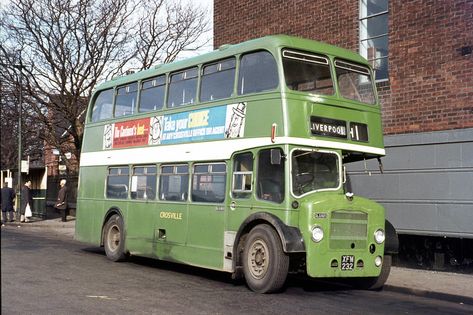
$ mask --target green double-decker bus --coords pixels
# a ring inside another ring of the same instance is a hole
[[[372,72],[366,60],[353,52],[314,41],[282,35],[261,38],[234,45],[225,45],[210,53],[111,80],[97,87],[89,105],[82,148],[76,219],[76,240],[104,246],[107,257],[114,261],[124,260],[129,255],[144,256],[228,272],[235,278],[244,278],[250,289],[263,293],[281,290],[289,272],[304,272],[311,277],[347,278],[364,288],[380,288],[387,279],[395,246],[395,231],[386,220],[382,205],[350,193],[346,187],[345,163],[384,156],[381,120]]]

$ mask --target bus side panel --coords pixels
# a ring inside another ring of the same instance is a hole
[[[152,246],[154,239],[154,223],[157,219],[156,203],[143,200],[134,200],[128,203],[127,208],[125,221],[126,237],[126,246],[132,254],[148,256],[152,254]]]
[[[76,216],[75,239],[80,241],[97,245],[100,245],[104,211],[104,188],[106,168],[104,167],[82,167],[80,171],[79,188],[78,192]]]
[[[266,98],[259,100],[252,100],[247,102],[248,106],[246,111],[245,132],[244,137],[267,137],[269,146],[271,143],[271,133],[273,123],[277,124],[277,132],[276,136],[284,136],[284,123],[281,99],[279,94],[274,99],[272,94],[270,99],[266,96]]]
[[[215,269],[223,269],[223,249],[224,227],[224,216],[225,218],[224,208],[229,209],[222,204],[205,204],[193,203],[189,209],[187,244],[189,248],[189,260],[200,266],[206,266]]]

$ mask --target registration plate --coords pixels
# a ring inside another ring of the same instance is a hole
[[[342,255],[341,260],[341,270],[353,270],[354,268],[354,256],[352,255]]]

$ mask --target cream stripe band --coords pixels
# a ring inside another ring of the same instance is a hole
[[[99,166],[156,163],[167,162],[201,161],[220,160],[224,160],[229,159],[234,152],[257,147],[271,145],[273,144],[268,136],[264,138],[252,138],[225,140],[169,145],[161,145],[145,147],[121,149],[115,150],[106,150],[94,152],[85,152],[81,154],[81,166]],[[308,146],[320,148],[329,148],[360,152],[378,155],[385,155],[385,150],[380,148],[322,140],[318,140],[290,137],[275,137],[275,144],[287,144]]]

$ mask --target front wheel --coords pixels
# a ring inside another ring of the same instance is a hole
[[[256,226],[252,229],[247,239],[244,250],[244,262],[243,260],[245,280],[250,289],[259,293],[270,293],[280,290],[284,284],[288,273],[289,263],[289,256],[283,252],[282,245],[279,236],[274,229],[268,225],[265,224]]]
[[[126,254],[124,248],[124,226],[122,217],[116,214],[115,214],[108,220],[104,227],[104,246],[107,258],[113,261],[122,261],[126,259]]]
[[[369,290],[380,290],[384,285],[389,275],[391,267],[392,261],[392,255],[385,255],[383,261],[381,272],[378,277],[366,278],[362,278],[356,279],[355,283],[355,287],[362,289]]]

